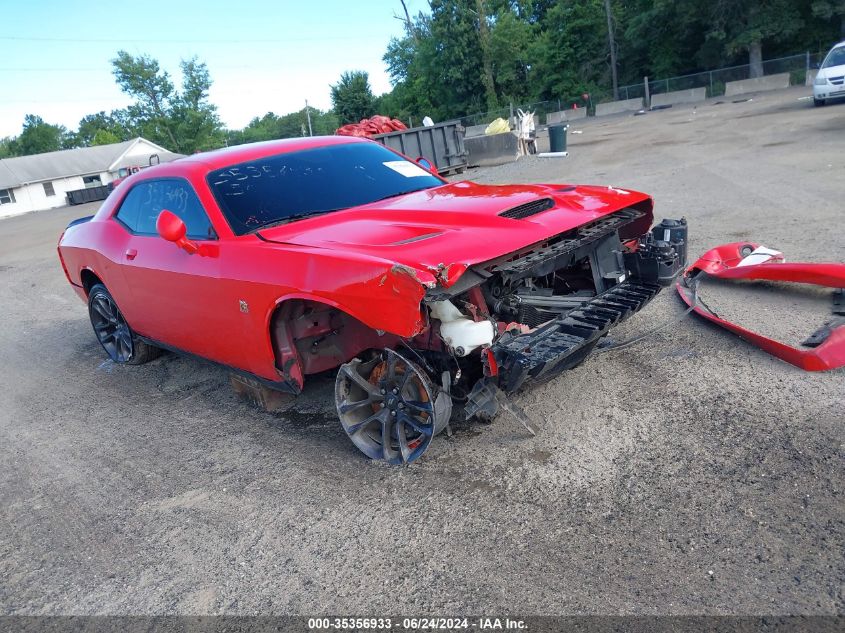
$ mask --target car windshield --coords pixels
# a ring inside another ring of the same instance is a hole
[[[845,46],[842,46],[832,49],[822,64],[821,68],[828,68],[843,65],[845,65]]]
[[[234,232],[239,235],[306,217],[344,209],[444,184],[439,178],[375,142],[332,145],[299,151],[282,153],[212,171],[207,177],[207,182]]]

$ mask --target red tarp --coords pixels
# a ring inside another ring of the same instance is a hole
[[[403,130],[408,128],[399,120],[380,115],[375,115],[368,119],[362,119],[358,124],[347,124],[337,129],[335,133],[337,135],[361,137],[371,137],[380,134]]]

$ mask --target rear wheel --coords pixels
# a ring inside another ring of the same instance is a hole
[[[119,309],[113,298],[104,285],[96,283],[91,289],[88,296],[89,316],[97,339],[110,357],[115,363],[135,365],[147,362],[160,355],[161,350],[140,340],[132,331]]]

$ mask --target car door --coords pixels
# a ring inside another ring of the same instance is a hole
[[[124,311],[131,326],[135,331],[153,340],[181,350],[223,362],[214,338],[225,336],[220,275],[220,244],[210,219],[190,183],[181,177],[144,180],[134,185],[124,198],[113,219],[129,233],[121,267],[130,295],[130,303]],[[186,225],[188,239],[204,246],[204,255],[191,254],[158,236],[155,222],[164,208],[178,215]]]

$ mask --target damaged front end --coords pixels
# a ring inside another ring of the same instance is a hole
[[[531,252],[493,267],[491,277],[484,283],[494,297],[494,315],[512,320],[482,357],[485,376],[473,385],[464,407],[466,417],[493,417],[502,401],[498,391],[510,394],[527,384],[543,382],[581,363],[612,327],[637,312],[675,279],[685,266],[687,245],[687,225],[685,220],[664,220],[639,239],[622,242],[619,230],[639,217],[637,209],[625,209],[577,230],[538,252]]]
[[[370,457],[400,464],[416,459],[453,417],[492,419],[502,407],[530,426],[506,397],[522,387],[544,381],[581,363],[613,326],[640,310],[664,287],[671,285],[686,264],[687,228],[686,220],[665,220],[650,229],[651,200],[606,215],[526,249],[466,268],[460,275],[427,290],[422,304],[429,325],[418,335],[368,361],[355,360],[340,367],[336,391],[339,416],[350,438]]]

